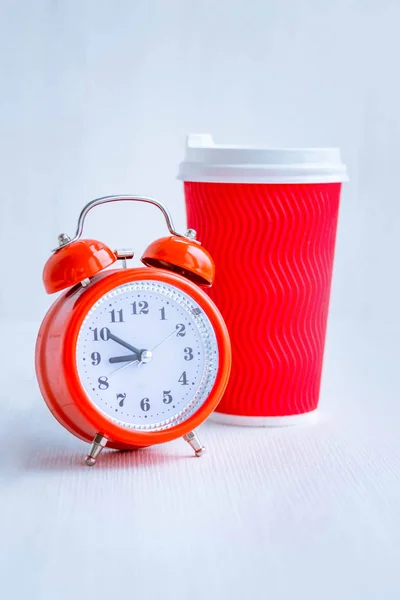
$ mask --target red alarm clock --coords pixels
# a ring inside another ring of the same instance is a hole
[[[227,385],[231,364],[231,351],[228,332],[221,314],[202,288],[212,285],[214,278],[214,264],[210,255],[195,238],[196,233],[189,229],[184,236],[176,233],[169,213],[165,206],[152,198],[136,196],[109,196],[94,200],[85,206],[79,217],[76,235],[72,238],[62,233],[58,238],[59,244],[45,265],[43,275],[44,287],[49,294],[62,291],[44,318],[38,336],[36,348],[36,372],[42,395],[53,415],[66,429],[79,438],[92,444],[85,463],[92,467],[104,447],[116,449],[136,449],[183,437],[200,457],[204,450],[194,429],[205,420],[218,404]],[[126,260],[134,257],[131,250],[112,250],[99,240],[81,239],[86,214],[95,206],[116,201],[146,202],[156,206],[162,211],[171,235],[157,240],[150,244],[141,257],[144,268],[127,268]],[[122,268],[106,269],[118,261],[122,261]]]

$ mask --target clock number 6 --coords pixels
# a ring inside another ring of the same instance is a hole
[[[150,405],[149,398],[143,398],[140,403],[140,406],[143,412],[144,410],[145,412],[149,411],[150,407]]]

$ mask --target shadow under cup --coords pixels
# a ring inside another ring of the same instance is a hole
[[[301,181],[285,182],[291,175],[291,162],[286,170],[280,168],[275,176],[262,155],[262,165],[270,182],[248,182],[255,176],[235,163],[237,177],[248,181],[226,181],[234,176],[231,169],[225,176],[221,167],[214,177],[208,160],[208,172],[184,176],[185,163],[181,163],[189,228],[197,230],[198,238],[213,257],[216,267],[216,281],[209,293],[224,317],[231,337],[233,358],[231,377],[225,395],[211,419],[224,423],[242,425],[288,425],[313,418],[318,405],[329,303],[341,187],[341,181],[346,180],[345,166],[338,163],[336,171],[327,164],[316,173],[310,173],[311,166],[307,163],[302,173],[293,177]],[[219,179],[222,181],[191,181],[195,178]],[[204,145],[198,163],[204,166]],[[224,149],[229,152],[245,152],[250,149]],[[227,162],[226,152],[218,159]]]

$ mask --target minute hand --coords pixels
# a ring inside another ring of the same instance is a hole
[[[110,332],[108,335],[108,339],[110,339],[114,341],[124,347],[136,354],[138,357],[142,351],[121,339]]]

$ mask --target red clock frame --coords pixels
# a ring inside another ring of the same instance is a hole
[[[91,284],[86,288],[78,285],[66,291],[60,296],[49,310],[42,323],[37,340],[35,361],[38,380],[41,391],[47,405],[54,416],[65,428],[80,439],[91,442],[96,434],[100,433],[108,439],[107,448],[132,449],[167,442],[185,435],[202,423],[217,406],[227,386],[231,365],[231,350],[228,332],[222,317],[218,310],[202,289],[183,276],[158,268],[142,267],[133,269],[111,270],[100,273],[94,277]],[[191,296],[205,312],[210,320],[216,335],[219,354],[219,368],[214,385],[208,397],[195,413],[182,423],[162,431],[146,432],[129,429],[119,425],[109,419],[91,402],[80,381],[76,361],[76,345],[79,332],[84,319],[92,306],[104,295],[118,286],[140,280],[154,280],[172,285]]]

